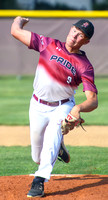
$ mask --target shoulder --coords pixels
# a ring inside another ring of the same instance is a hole
[[[85,52],[81,50],[80,53],[81,51],[81,56],[80,54],[79,59],[82,65],[83,65],[83,69],[86,70],[91,69],[89,70],[94,70],[92,63],[90,61],[87,56]]]

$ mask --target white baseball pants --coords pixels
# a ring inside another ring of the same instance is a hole
[[[29,115],[30,121],[30,130],[31,148],[31,152],[33,161],[39,164],[39,169],[35,172],[35,176],[39,176],[44,178],[47,180],[49,180],[54,165],[58,155],[60,147],[63,137],[61,131],[61,122],[68,114],[71,110],[72,108],[75,104],[74,99],[56,107],[53,107],[42,104],[38,102],[32,97],[30,103]]]

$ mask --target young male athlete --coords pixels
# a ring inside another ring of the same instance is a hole
[[[11,28],[11,33],[13,36],[31,49],[40,52],[39,62],[37,68],[33,86],[34,88],[33,94],[30,103],[29,117],[30,119],[30,129],[31,145],[32,157],[33,161],[39,164],[39,168],[35,173],[35,177],[33,180],[32,186],[27,196],[30,197],[40,197],[44,195],[44,182],[49,180],[54,165],[59,154],[65,162],[69,162],[70,157],[65,148],[62,142],[63,140],[63,135],[61,129],[61,124],[64,119],[69,119],[73,116],[76,120],[80,120],[80,112],[89,112],[97,108],[98,104],[97,95],[97,91],[96,87],[94,83],[94,71],[92,65],[86,56],[85,52],[80,49],[82,45],[88,44],[94,32],[94,26],[89,20],[83,19],[80,20],[73,25],[72,26],[68,35],[65,42],[60,42],[59,40],[48,37],[31,32],[23,29],[24,25],[29,21],[27,18],[18,17],[15,18]],[[83,92],[85,92],[86,100],[78,105],[75,105],[74,92],[81,83],[83,84]],[[63,152],[64,158],[60,152],[61,148]],[[68,131],[64,130],[65,135]],[[65,159],[65,155],[67,158]]]

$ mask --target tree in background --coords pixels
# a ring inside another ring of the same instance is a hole
[[[35,2],[33,6],[33,8],[29,6],[25,8],[28,10],[32,9],[33,10],[77,10],[77,8],[73,7],[71,7],[65,4],[61,4],[60,2],[60,4],[56,2],[56,3],[57,4],[53,5],[47,2],[44,2],[44,0],[40,2],[37,1],[39,0],[35,0]],[[0,3],[0,9],[18,9],[16,10],[20,9],[18,10],[26,9],[23,7],[23,2],[22,4],[22,5],[18,3],[18,0],[1,0]],[[93,9],[94,10],[108,10],[108,0],[90,0],[92,1]],[[26,4],[24,0],[21,1],[24,2],[24,4]],[[85,10],[83,7],[82,10]],[[30,5],[30,0],[29,3]],[[49,1],[50,3],[50,0]]]
[[[76,10],[76,9],[65,4],[61,4],[57,3],[54,5],[48,3],[43,1],[42,2],[38,2],[38,0],[36,4],[35,10]]]
[[[0,3],[0,9],[21,9],[16,0],[1,0]]]
[[[93,6],[93,10],[108,10],[108,0],[92,0]]]

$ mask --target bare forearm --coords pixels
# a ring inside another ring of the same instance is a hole
[[[77,118],[79,118],[80,114],[80,112],[90,112],[97,108],[98,106],[98,102],[97,95],[94,93],[90,92],[86,92],[86,94],[87,100],[86,100],[80,104],[79,105],[75,105],[73,108],[72,107],[71,114]]]
[[[11,33],[13,37],[14,37],[23,43],[28,46],[30,45],[31,32],[28,31],[23,29],[23,27],[24,27],[27,22],[28,24],[29,19],[28,21],[28,18],[25,18],[17,17],[14,19],[14,21],[11,27]]]
[[[98,104],[97,98],[96,100],[89,100],[91,99],[87,100],[82,103],[78,105],[77,104],[79,112],[90,112],[97,108]]]

